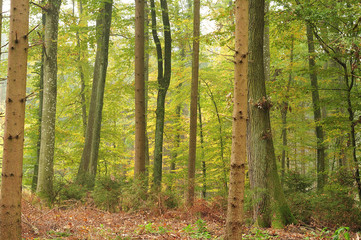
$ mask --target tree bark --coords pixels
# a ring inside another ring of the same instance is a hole
[[[193,34],[193,45],[192,74],[191,93],[190,116],[190,124],[189,147],[188,170],[188,184],[187,205],[192,206],[194,201],[195,175],[196,156],[197,144],[197,111],[198,89],[199,61],[200,22],[200,0],[194,0],[194,4]]]
[[[49,0],[45,14],[45,26],[44,43],[45,47],[44,52],[44,80],[42,117],[41,128],[41,137],[39,161],[37,192],[50,199],[53,197],[53,175],[55,135],[56,110],[57,92],[57,52],[58,30],[59,15],[61,0]]]
[[[78,171],[77,178],[77,182],[92,188],[94,187],[98,161],[98,156],[100,140],[101,123],[105,83],[108,63],[108,53],[111,22],[112,10],[112,1],[103,0],[96,24],[97,36],[97,46],[96,57],[94,66],[94,70],[92,92],[88,118],[86,134],[84,147],[80,165]]]
[[[28,43],[29,9],[29,1],[25,0],[12,0],[10,8],[10,28],[9,39],[8,62],[8,72],[6,96],[6,113],[5,118],[4,141],[2,169],[1,196],[0,225],[0,239],[21,240],[21,235],[22,231],[21,224],[22,173],[23,159],[24,127],[25,112],[27,65]]]
[[[315,60],[315,50],[312,30],[310,25],[308,23],[306,27],[307,29],[307,37],[309,57],[309,64],[310,76],[312,91],[312,100],[314,116],[314,120],[316,125],[317,152],[317,158],[316,162],[317,168],[317,190],[322,191],[326,181],[327,174],[325,172],[325,149],[323,141],[324,141],[324,137],[323,128],[321,124],[321,112],[319,95],[318,88],[317,72],[317,68]]]
[[[248,0],[235,0],[235,53],[234,92],[232,135],[232,142],[231,159],[230,174],[229,189],[226,224],[226,235],[225,239],[229,240],[233,239],[237,240],[242,238],[242,227],[244,219],[244,213],[243,209],[244,201],[245,167],[247,155],[246,151],[247,117],[247,104],[248,99],[247,92],[248,66],[248,44],[249,4]]]
[[[249,66],[248,70],[249,112],[248,144],[249,152],[249,171],[251,187],[254,193],[253,196],[254,201],[253,212],[254,219],[257,225],[261,227],[282,227],[295,221],[286,202],[277,171],[276,159],[274,151],[269,111],[272,105],[266,94],[264,70],[263,44],[264,36],[264,0],[256,0],[250,2],[249,19]]]
[[[154,0],[151,0],[152,28],[152,33],[153,37],[156,47],[157,52],[158,68],[158,94],[157,98],[156,121],[155,140],[154,159],[154,163],[153,182],[155,189],[160,189],[162,178],[162,156],[164,125],[165,101],[166,94],[170,83],[171,75],[171,34],[168,11],[167,0],[161,0],[162,16],[163,23],[164,29],[163,31],[164,35],[164,60],[162,54],[162,50],[159,38],[157,34],[156,27],[156,17]],[[164,73],[163,70],[163,63],[164,65]]]
[[[135,156],[134,177],[138,178],[145,174],[145,152],[146,134],[145,103],[145,68],[144,63],[145,57],[145,53],[144,46],[145,48],[144,27],[144,0],[135,0]]]

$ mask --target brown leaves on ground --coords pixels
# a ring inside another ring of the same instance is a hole
[[[196,201],[193,207],[173,210],[161,211],[151,211],[145,210],[134,212],[124,212],[112,213],[100,210],[89,204],[83,204],[75,202],[49,209],[42,204],[35,196],[27,197],[23,200],[23,213],[22,217],[23,227],[23,238],[28,239],[66,239],[70,240],[83,239],[95,240],[112,239],[222,239],[225,222],[225,212],[218,204],[211,204],[203,200]],[[331,233],[315,228],[299,226],[289,226],[281,230],[248,228],[243,237],[245,239],[330,239]]]

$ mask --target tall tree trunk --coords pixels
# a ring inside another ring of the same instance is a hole
[[[108,62],[108,53],[111,22],[112,10],[112,1],[103,0],[96,24],[97,36],[97,46],[96,57],[94,66],[94,70],[92,92],[88,118],[86,134],[84,147],[80,165],[78,171],[77,178],[77,182],[92,188],[94,187],[97,168],[101,126],[103,101],[105,84]]]
[[[327,175],[325,172],[325,150],[323,140],[324,142],[324,137],[323,128],[321,124],[321,112],[319,95],[318,88],[317,72],[317,68],[315,60],[316,55],[315,50],[312,30],[310,25],[308,23],[306,27],[307,29],[307,37],[309,57],[309,64],[310,76],[312,91],[312,100],[314,116],[314,120],[316,125],[317,151],[317,161],[316,159],[317,167],[317,190],[322,191],[325,184]]]
[[[45,13],[45,27],[44,42],[45,46],[44,53],[44,76],[43,103],[41,129],[41,137],[39,161],[39,168],[38,177],[37,192],[50,199],[53,197],[53,173],[54,157],[55,133],[56,111],[57,89],[57,53],[58,31],[59,14],[61,2],[61,0],[48,0],[47,9]]]
[[[147,129],[148,109],[148,102],[149,96],[148,98],[149,86],[149,63],[150,57],[149,53],[150,49],[149,38],[149,9],[148,2],[149,1],[145,0],[145,31],[145,57],[144,70],[145,92],[145,160],[146,174],[145,172],[146,178],[146,184],[145,184],[148,188],[149,182],[149,165],[150,161],[149,146],[149,142]]]
[[[286,164],[286,157],[288,157],[288,149],[287,151],[288,146],[287,129],[288,131],[287,124],[287,115],[289,107],[289,103],[288,102],[290,86],[293,80],[292,71],[293,73],[293,64],[294,40],[293,35],[291,40],[290,61],[290,65],[288,81],[287,86],[285,99],[282,103],[281,109],[282,127],[282,146],[281,167],[281,180],[283,183],[284,179]]]
[[[220,113],[219,113],[217,104],[211,89],[209,85],[205,80],[204,82],[206,85],[208,90],[208,94],[215,108],[217,118],[219,126],[218,130],[219,130],[220,151],[220,156],[222,165],[223,185],[225,193],[225,197],[228,191],[227,178],[227,172],[226,165],[224,157],[224,146],[223,135],[222,122],[220,117]]]
[[[34,171],[32,181],[32,186],[31,188],[32,192],[36,192],[38,180],[39,162],[40,155],[41,135],[41,129],[42,115],[43,101],[43,97],[44,67],[44,60],[45,48],[44,46],[42,47],[41,64],[39,76],[39,84],[38,88],[39,94],[39,103],[38,114],[38,118],[37,120],[39,125],[38,129],[37,144],[37,157],[36,162],[34,165]],[[42,13],[42,24],[43,30],[45,27],[45,15],[46,14]],[[42,39],[44,42],[44,33],[42,33]],[[44,4],[44,0],[41,2],[43,6]]]
[[[202,116],[200,100],[200,95],[199,93],[198,102],[198,108],[199,116],[198,114],[199,119],[200,137],[201,153],[201,157],[200,157],[202,164],[202,176],[203,180],[202,184],[202,196],[205,200],[206,199],[207,191],[207,176],[206,162],[204,158],[204,142],[203,125]]]
[[[21,209],[22,187],[22,178],[24,131],[26,92],[27,63],[28,45],[29,7],[29,1],[25,0],[12,0],[10,10],[10,31],[9,36],[8,71],[6,98],[6,107],[3,156],[2,169],[0,224],[0,239],[21,240],[21,235],[22,231],[21,224]]]
[[[193,45],[192,74],[191,93],[190,116],[190,126],[189,147],[188,170],[188,184],[187,205],[192,206],[194,201],[195,185],[195,169],[196,161],[197,139],[197,111],[198,89],[199,61],[200,22],[200,0],[194,0],[194,5],[193,34]]]
[[[235,0],[235,17],[236,21],[235,26],[235,53],[234,92],[232,139],[232,148],[231,157],[230,176],[228,202],[226,224],[226,235],[225,239],[229,240],[233,239],[237,240],[242,238],[242,229],[244,214],[243,208],[244,198],[245,172],[245,167],[247,155],[246,151],[247,117],[247,105],[248,98],[247,94],[248,64],[248,41],[249,5],[248,0]]]
[[[263,45],[264,35],[264,0],[256,0],[250,2],[249,39],[249,61],[248,84],[249,96],[249,130],[248,134],[249,144],[248,146],[249,150],[249,170],[251,187],[254,192],[253,196],[254,202],[253,212],[256,223],[262,227],[268,227],[272,225],[275,227],[281,227],[295,221],[286,202],[281,184],[278,176],[271,129],[269,109],[272,105],[266,94],[264,70]]]
[[[144,16],[145,12],[144,7],[144,0],[135,0],[135,156],[134,177],[138,178],[145,174],[145,143],[146,137],[145,104],[145,89],[144,68],[145,70],[144,62],[145,54],[144,45],[145,41],[144,36]]]
[[[80,94],[81,102],[82,115],[83,131],[84,138],[85,137],[87,121],[87,90],[86,85],[88,77],[86,73],[86,67],[88,63],[87,58],[87,42],[80,38],[86,34],[86,30],[84,28],[88,27],[87,26],[87,22],[84,15],[85,15],[83,9],[83,4],[81,0],[78,0],[79,22],[80,30],[78,30],[76,35],[77,39],[78,51],[78,68],[81,84],[81,90]]]
[[[163,23],[164,29],[164,60],[162,54],[162,50],[159,38],[156,29],[156,17],[154,0],[150,0],[151,5],[152,23],[152,33],[154,41],[156,46],[158,63],[158,94],[157,99],[156,120],[155,141],[154,158],[154,162],[153,183],[155,188],[160,189],[162,177],[162,157],[164,125],[165,101],[166,94],[170,83],[171,75],[171,34],[168,11],[167,0],[161,0],[162,16]],[[164,73],[163,70],[163,63],[164,65]]]

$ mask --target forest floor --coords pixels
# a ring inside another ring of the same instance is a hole
[[[95,240],[112,239],[221,239],[224,233],[225,219],[225,214],[224,210],[216,209],[204,201],[197,202],[193,208],[189,209],[165,210],[157,209],[132,212],[122,212],[112,213],[98,209],[90,204],[83,204],[74,202],[51,208],[48,208],[34,197],[25,197],[23,200],[22,212],[23,232],[23,239],[66,239],[70,240],[83,239]],[[246,228],[242,239],[333,239],[332,235],[333,231],[328,231],[315,226],[309,226],[294,225],[281,229],[268,229]],[[352,234],[350,239],[359,239],[358,235]]]

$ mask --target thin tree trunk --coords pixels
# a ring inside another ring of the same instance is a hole
[[[295,221],[286,202],[277,171],[276,159],[274,151],[269,111],[272,105],[266,94],[264,70],[263,45],[264,35],[264,0],[256,0],[250,2],[249,43],[249,66],[248,70],[249,108],[249,130],[248,134],[249,144],[248,146],[249,150],[249,173],[254,202],[253,212],[256,223],[261,227],[281,227]]]
[[[226,235],[225,239],[230,240],[235,240],[242,239],[242,227],[244,220],[244,212],[243,208],[244,198],[245,172],[245,167],[247,155],[246,151],[247,129],[247,105],[248,98],[247,94],[248,64],[248,28],[249,14],[248,16],[249,5],[248,0],[235,0],[235,16],[236,20],[235,35],[235,51],[234,96],[232,138],[232,146],[230,172],[229,190],[227,211],[226,226]]]
[[[6,107],[3,156],[2,169],[1,196],[0,225],[0,239],[7,240],[21,240],[22,229],[21,222],[22,178],[24,131],[26,92],[27,62],[28,44],[29,8],[29,1],[25,0],[12,0],[10,10],[10,25],[8,63],[8,75],[6,95]]]
[[[324,137],[323,128],[321,124],[321,112],[319,95],[318,88],[317,72],[317,68],[315,60],[315,50],[312,31],[311,27],[308,23],[306,27],[307,29],[307,37],[309,57],[309,62],[310,76],[312,91],[312,100],[314,116],[314,120],[316,124],[317,151],[317,161],[316,159],[317,167],[317,190],[322,191],[324,186],[326,182],[326,178],[327,174],[325,172],[325,150],[323,140],[324,142]]]
[[[156,120],[155,140],[154,159],[154,163],[153,182],[155,189],[160,189],[162,178],[162,157],[164,125],[165,101],[166,94],[170,83],[171,73],[171,34],[168,11],[167,0],[161,0],[162,16],[163,23],[164,29],[163,31],[164,35],[164,61],[162,55],[162,50],[159,38],[158,37],[156,29],[156,17],[154,0],[151,0],[152,28],[152,32],[157,51],[158,67],[158,95],[157,99]],[[164,73],[163,70],[163,63],[164,65]]]
[[[197,111],[198,89],[199,61],[200,22],[200,0],[194,0],[194,9],[193,32],[193,49],[192,72],[191,94],[190,115],[190,128],[189,147],[188,170],[188,184],[187,205],[192,206],[194,201],[195,187],[195,170],[196,160],[197,138]]]
[[[226,165],[224,157],[224,147],[223,134],[222,123],[218,109],[218,107],[213,94],[209,85],[205,80],[204,82],[206,85],[208,90],[208,94],[210,97],[213,104],[215,108],[217,118],[219,126],[219,132],[220,150],[220,156],[222,165],[223,179],[223,183],[225,195],[226,195],[228,191],[227,178],[227,172]]]
[[[40,155],[41,135],[41,128],[42,116],[43,100],[44,70],[44,61],[45,47],[42,47],[41,64],[39,76],[39,87],[38,85],[39,93],[39,98],[38,119],[39,128],[38,126],[37,150],[37,157],[36,162],[34,165],[34,171],[32,181],[32,186],[31,188],[32,192],[36,192],[38,180],[39,162]],[[45,15],[46,14],[42,13],[42,22],[43,30],[45,27]],[[42,39],[44,42],[44,33],[42,33]],[[43,6],[44,4],[44,0],[41,2]]]
[[[281,180],[283,183],[284,179],[286,164],[286,158],[288,154],[288,149],[287,151],[288,146],[287,131],[287,115],[289,107],[288,99],[289,97],[289,92],[290,86],[293,80],[293,75],[292,77],[293,69],[293,65],[294,39],[292,35],[291,45],[290,58],[290,69],[286,92],[286,100],[283,101],[281,108],[282,128],[282,145],[281,168]]]
[[[82,36],[86,33],[83,28],[87,27],[87,21],[83,18],[85,18],[83,10],[83,5],[81,0],[78,0],[79,21],[79,25],[81,28],[80,32],[78,29],[76,36],[77,37],[78,53],[78,69],[80,77],[81,85],[81,90],[80,94],[81,100],[82,115],[83,129],[83,134],[85,138],[87,119],[87,96],[86,92],[87,92],[86,86],[87,78],[86,70],[85,66],[87,65],[87,60],[86,53],[88,48],[87,47],[87,42],[81,39],[81,34]]]
[[[145,31],[145,57],[144,70],[145,92],[145,163],[146,171],[145,175],[146,179],[146,184],[145,184],[148,188],[149,182],[149,164],[150,160],[149,147],[149,142],[147,128],[148,105],[149,79],[149,63],[150,57],[149,53],[150,49],[149,38],[149,11],[148,2],[149,1],[145,0]]]
[[[45,46],[44,55],[44,78],[43,101],[41,131],[41,136],[38,177],[37,192],[42,194],[45,197],[49,198],[50,201],[53,196],[53,179],[54,175],[53,171],[54,159],[56,110],[57,92],[57,53],[58,31],[59,14],[61,2],[61,0],[50,0],[48,3],[48,7],[45,13],[45,29],[44,42]]]
[[[108,60],[108,55],[110,31],[112,11],[112,6],[113,2],[104,0],[98,16],[96,25],[97,33],[97,47],[96,58],[94,68],[93,82],[91,99],[88,118],[86,135],[84,147],[80,165],[78,171],[77,182],[92,188],[94,187],[97,170],[101,126],[104,92]]]
[[[144,76],[145,72],[144,61],[145,54],[144,45],[145,41],[144,36],[144,10],[144,0],[135,0],[135,67],[135,155],[134,176],[135,178],[144,177],[145,169],[145,135],[146,131],[145,112],[145,81]]]
[[[199,116],[198,114],[199,119],[200,137],[201,153],[201,157],[200,157],[202,164],[202,180],[203,178],[202,187],[202,196],[205,200],[206,199],[207,193],[207,173],[206,162],[204,158],[204,142],[203,125],[202,116],[200,100],[200,93],[198,96],[198,108]]]

